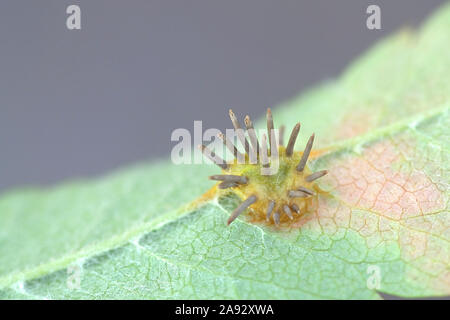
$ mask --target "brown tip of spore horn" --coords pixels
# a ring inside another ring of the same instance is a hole
[[[315,134],[313,133],[309,139],[306,146],[301,159],[297,167],[296,168],[297,171],[302,172],[305,166],[312,148],[312,147],[314,140]]]
[[[238,206],[232,213],[229,218],[227,222],[227,225],[231,224],[236,218],[252,204],[257,201],[257,197],[254,195],[253,195],[249,197]]]
[[[293,153],[295,143],[300,129],[300,123],[297,123],[293,129],[290,136],[286,149],[286,156],[290,157]]]
[[[238,120],[237,119],[237,118],[232,110],[233,109],[229,109],[229,115],[233,125],[235,129],[241,129],[241,127]]]
[[[230,118],[239,138],[241,142],[244,147],[246,153],[249,155],[250,146],[246,138],[245,137],[243,130],[240,125],[240,124],[231,108],[229,111]]]
[[[320,178],[328,173],[328,171],[326,170],[322,170],[317,172],[316,172],[306,177],[305,179],[307,182],[311,182],[319,178]]]

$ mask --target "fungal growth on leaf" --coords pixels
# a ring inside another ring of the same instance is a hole
[[[234,161],[226,162],[205,145],[199,146],[203,153],[207,157],[222,169],[222,174],[210,176],[211,180],[221,181],[217,186],[220,189],[228,189],[239,196],[243,201],[232,213],[228,220],[228,225],[234,221],[237,217],[248,209],[248,213],[256,220],[264,220],[268,223],[277,225],[294,220],[306,212],[312,201],[320,190],[315,181],[327,174],[326,170],[311,172],[306,165],[311,154],[314,140],[314,133],[309,139],[303,152],[294,152],[294,146],[301,127],[300,122],[294,126],[286,146],[283,145],[284,125],[279,130],[275,130],[270,107],[267,111],[267,134],[262,134],[261,143],[258,139],[251,118],[247,115],[244,120],[246,132],[242,128],[233,111],[229,109],[229,114],[235,130],[235,135],[244,147],[245,153],[240,152],[233,142],[233,140],[221,133],[218,136],[227,148],[234,156]]]

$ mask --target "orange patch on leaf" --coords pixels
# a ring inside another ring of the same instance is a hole
[[[390,141],[382,141],[366,149],[360,157],[352,157],[339,161],[330,168],[329,178],[340,198],[351,207],[365,209],[392,220],[401,220],[431,213],[444,207],[442,194],[425,173],[414,169],[409,173],[396,170],[395,167],[405,161],[405,154],[400,152]]]
[[[308,221],[307,227],[321,230],[332,236],[339,227],[348,228],[357,232],[364,238],[368,249],[377,247],[388,241],[395,241],[400,249],[399,258],[408,263],[406,270],[407,278],[419,286],[432,289],[432,293],[450,294],[450,272],[447,265],[450,260],[448,245],[448,226],[445,195],[425,172],[416,168],[414,160],[425,156],[416,151],[414,143],[409,139],[401,139],[395,144],[391,141],[379,142],[366,148],[361,155],[346,157],[330,161],[329,176],[323,180],[331,189],[332,197],[323,196],[318,198],[314,213],[310,214],[315,218]]]
[[[351,112],[346,114],[341,121],[338,122],[338,128],[335,129],[336,134],[335,138],[342,139],[348,139],[365,133],[372,128],[373,128],[375,120],[373,116],[371,116],[364,110],[360,110],[356,109]]]

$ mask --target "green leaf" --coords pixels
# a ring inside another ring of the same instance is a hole
[[[306,214],[293,225],[276,228],[249,223],[244,216],[226,228],[225,221],[239,200],[232,195],[189,203],[213,186],[206,176],[219,171],[211,166],[176,166],[167,162],[130,168],[96,180],[70,183],[47,190],[21,190],[9,193],[0,198],[0,298],[53,298],[135,298],[139,299],[192,298],[292,299],[309,298],[379,298],[377,291],[403,296],[450,295],[449,197],[450,85],[450,43],[447,38],[450,27],[450,5],[446,5],[431,18],[419,32],[403,31],[382,42],[353,64],[337,81],[325,84],[273,110],[276,124],[286,124],[288,129],[298,121],[302,122],[301,138],[296,146],[303,147],[311,131],[316,133],[318,147],[328,151],[310,164],[312,170],[329,169],[329,174],[319,184],[327,193],[319,195],[314,211]]]

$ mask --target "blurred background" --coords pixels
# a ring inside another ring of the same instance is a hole
[[[339,0],[290,1],[258,0],[159,0],[137,1],[88,0],[80,1],[43,0],[37,1],[12,0],[0,2],[0,193],[24,185],[47,185],[71,178],[98,175],[124,165],[169,156],[173,144],[169,138],[173,129],[182,127],[192,130],[194,120],[204,120],[204,128],[231,128],[227,112],[230,106],[241,115],[248,113],[255,118],[261,116],[267,107],[275,105],[322,81],[338,76],[348,63],[381,38],[402,27],[419,25],[444,0],[401,0],[391,1]],[[81,7],[81,30],[68,30],[66,26],[66,8],[73,3]],[[381,7],[381,30],[366,29],[366,9],[371,3]]]

